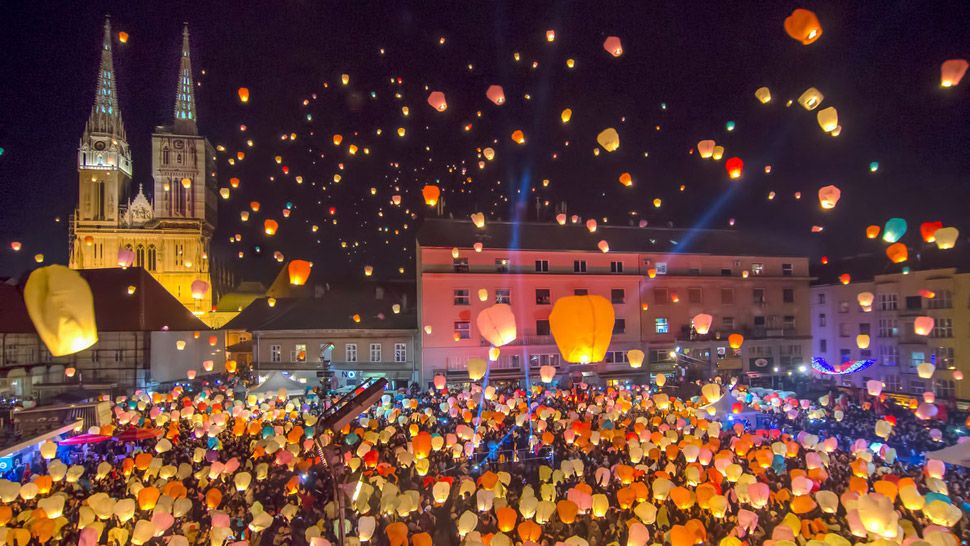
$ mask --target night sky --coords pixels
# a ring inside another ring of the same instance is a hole
[[[120,105],[134,157],[134,180],[151,192],[150,137],[153,126],[171,123],[182,21],[189,22],[201,134],[225,148],[218,160],[220,188],[237,176],[241,186],[220,207],[220,224],[212,246],[215,257],[236,266],[241,277],[267,281],[280,267],[272,253],[312,260],[320,278],[360,277],[363,265],[374,265],[376,277],[413,276],[414,233],[428,209],[419,194],[425,183],[441,186],[448,213],[460,219],[480,210],[490,219],[537,219],[536,198],[551,205],[538,218],[551,222],[556,204],[566,203],[569,213],[625,226],[647,219],[649,224],[790,232],[793,241],[813,240],[813,257],[883,252],[885,243],[865,239],[864,228],[898,215],[911,226],[903,240],[915,255],[926,246],[919,237],[919,223],[935,219],[970,235],[966,212],[970,186],[970,77],[951,89],[940,88],[940,63],[951,58],[970,58],[970,2],[633,2],[625,3],[423,2],[21,2],[3,5],[0,98],[0,275],[17,275],[34,266],[33,255],[42,251],[49,262],[67,263],[67,223],[77,197],[76,149],[92,105],[104,14],[111,14]],[[823,133],[813,112],[785,104],[813,85],[826,96],[821,107],[836,106],[843,130],[837,138]],[[782,21],[798,6],[816,11],[824,32],[818,41],[805,47],[785,34]],[[743,177],[729,181],[723,162],[698,158],[696,143],[711,138],[745,161]],[[842,201],[831,211],[820,210],[816,191],[829,183],[842,188]],[[619,131],[620,149],[593,155],[597,134],[610,126]],[[449,109],[438,113],[425,102],[430,91],[445,92]],[[614,59],[602,46],[607,35],[620,36],[625,53]],[[496,107],[484,94],[491,84],[503,85],[507,103]],[[261,232],[264,218],[277,219],[281,228],[273,238]],[[479,170],[479,149],[492,146],[496,157]],[[770,88],[773,100],[764,106],[753,95],[761,85]],[[239,215],[257,200],[261,210],[244,223]],[[622,172],[630,172],[635,185],[628,189],[616,181]],[[248,105],[237,100],[240,85],[252,91]],[[526,133],[524,146],[510,140],[515,129]],[[559,120],[564,107],[574,112],[568,125]],[[129,32],[128,44],[118,43],[117,31]],[[238,150],[246,152],[245,160],[229,165]],[[20,253],[9,250],[13,240],[24,242]],[[394,193],[403,196],[400,207],[389,203]]]

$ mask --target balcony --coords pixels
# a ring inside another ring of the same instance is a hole
[[[506,345],[510,347],[515,346],[527,346],[556,345],[552,335],[537,335],[525,333],[525,334],[516,337],[516,339]],[[480,338],[480,347],[489,347],[492,345],[485,338]]]

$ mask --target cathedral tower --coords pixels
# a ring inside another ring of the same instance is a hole
[[[105,23],[94,104],[80,141],[78,154],[79,200],[75,221],[96,223],[106,227],[119,225],[122,204],[127,203],[132,173],[132,162],[118,102],[115,71],[113,63],[110,20],[106,19]]]

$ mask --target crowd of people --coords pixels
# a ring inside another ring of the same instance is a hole
[[[320,430],[315,416],[334,399],[312,391],[248,396],[223,384],[192,392],[178,388],[166,393],[137,393],[113,401],[113,423],[87,432],[92,444],[45,446],[0,483],[0,540],[10,544],[168,544],[301,545],[446,546],[557,546],[641,546],[648,544],[789,545],[814,540],[837,546],[880,539],[907,545],[919,539],[935,546],[953,546],[970,538],[962,512],[968,506],[967,469],[895,454],[938,449],[955,440],[956,422],[918,420],[911,410],[885,402],[859,402],[845,396],[829,396],[824,404],[787,399],[771,405],[722,384],[684,401],[655,386],[497,388],[474,384],[442,389],[392,391],[343,430]],[[720,396],[749,401],[741,413],[706,408]],[[876,438],[875,423],[888,415],[895,418],[889,438]],[[930,438],[933,427],[946,432],[942,442]],[[895,450],[867,448],[875,440]],[[326,449],[338,453],[338,463],[324,456]]]

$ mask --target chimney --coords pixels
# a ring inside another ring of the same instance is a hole
[[[375,298],[378,300],[383,300],[384,294],[384,288],[380,286],[377,286],[375,290]]]

